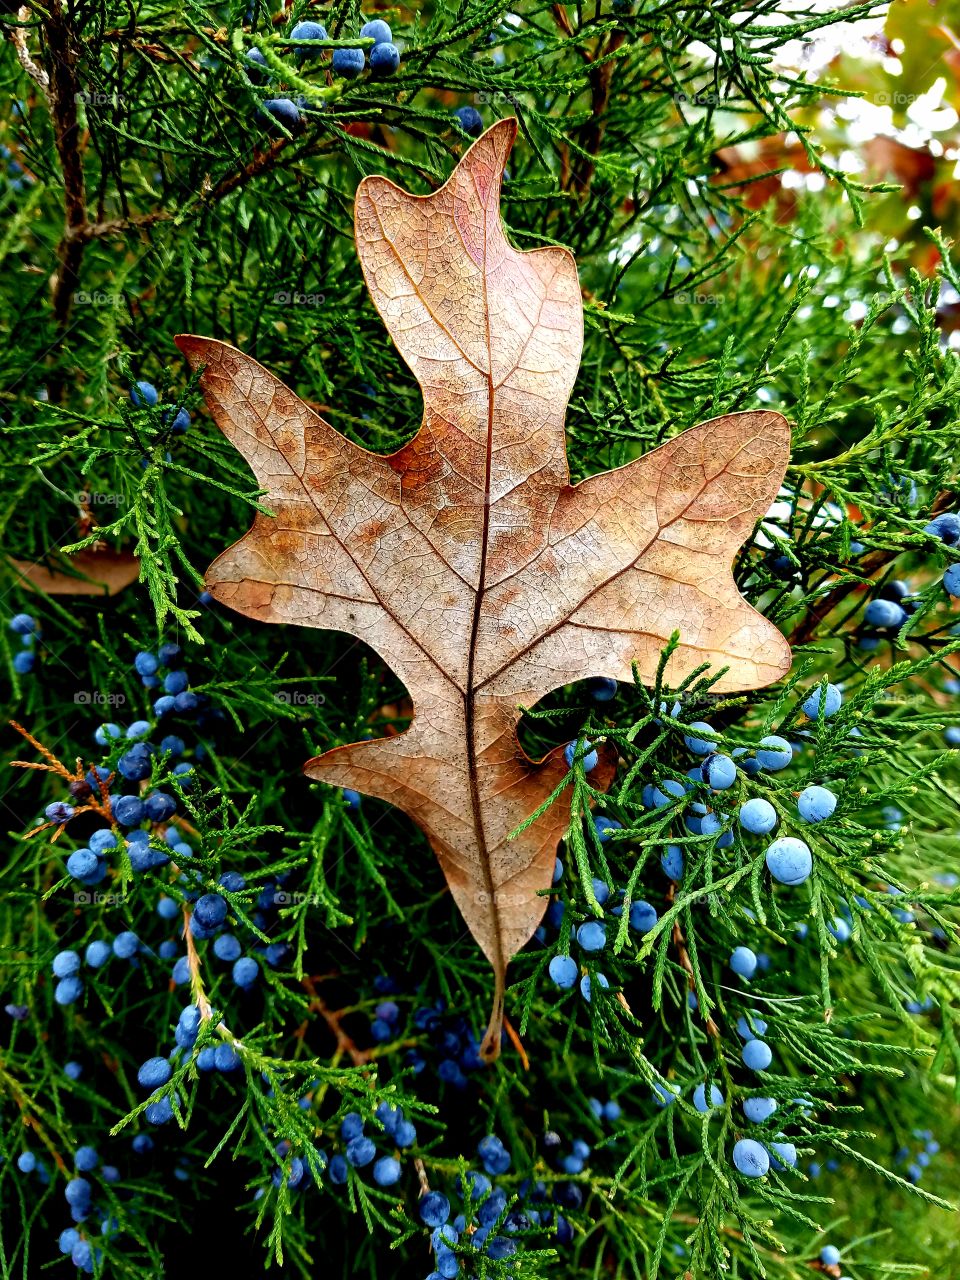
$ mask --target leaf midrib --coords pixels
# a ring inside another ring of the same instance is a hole
[[[498,989],[502,984],[509,957],[505,956],[499,911],[484,823],[478,776],[474,682],[478,636],[486,587],[486,574],[490,521],[490,499],[494,413],[496,391],[492,374],[493,358],[487,286],[487,257],[489,205],[484,203],[484,234],[482,268],[483,303],[487,354],[487,422],[482,526],[477,589],[475,594],[464,696],[464,710],[468,781],[475,840],[489,905],[496,956],[494,967]]]

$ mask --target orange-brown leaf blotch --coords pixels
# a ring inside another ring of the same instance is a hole
[[[385,799],[409,814],[427,833],[465,921],[494,968],[497,997],[482,1051],[490,1059],[498,1054],[506,964],[529,939],[543,914],[565,816],[557,804],[512,841],[509,834],[542,803],[567,772],[560,749],[531,762],[516,742],[519,711],[569,681],[600,675],[631,680],[631,663],[650,679],[672,631],[682,636],[668,670],[675,681],[705,661],[728,668],[715,687],[727,691],[765,685],[789,670],[790,650],[780,633],[741,598],[730,571],[732,558],[778,490],[788,457],[789,424],[776,412],[742,412],[694,427],[638,461],[570,486],[563,419],[582,353],[582,309],[575,260],[560,247],[518,252],[505,237],[499,209],[500,184],[517,123],[506,119],[482,135],[436,194],[416,198],[382,178],[366,178],[356,194],[356,241],[368,288],[393,338],[422,388],[425,414],[418,436],[390,457],[375,455],[346,440],[256,362],[225,343],[189,335],[178,338],[221,429],[249,461],[276,517],[257,515],[252,530],[211,565],[206,586],[219,601],[257,620],[342,630],[370,644],[406,685],[416,710],[404,734],[337,748],[308,763],[309,776]],[[613,752],[607,751],[591,780],[607,786],[613,774]]]

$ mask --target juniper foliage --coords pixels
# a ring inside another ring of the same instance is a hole
[[[2,562],[5,617],[26,611],[41,627],[29,650],[5,624],[0,636],[12,720],[3,742],[8,853],[0,873],[5,1016],[0,1055],[2,1276],[37,1276],[72,1220],[63,1195],[79,1146],[97,1147],[93,1212],[79,1221],[81,1269],[134,1280],[183,1263],[206,1232],[233,1273],[475,1276],[800,1277],[842,1269],[817,1260],[828,1238],[843,1245],[842,1272],[860,1280],[957,1268],[950,1202],[960,1190],[952,1156],[958,1130],[957,767],[943,733],[957,713],[957,608],[942,581],[958,551],[924,529],[957,501],[960,365],[941,331],[941,293],[960,289],[948,242],[931,228],[936,266],[921,274],[911,250],[870,227],[874,188],[839,169],[818,133],[814,108],[841,91],[779,66],[782,47],[879,12],[879,6],[614,4],[464,3],[361,14],[355,2],[329,6],[35,0],[0,12],[5,182],[0,249],[2,521],[7,557],[67,573],[78,550],[136,553],[141,580],[112,597],[29,593],[12,559]],[[677,687],[636,685],[599,704],[584,685],[561,690],[523,720],[528,750],[605,734],[623,759],[610,793],[595,793],[579,759],[556,798],[571,818],[545,928],[513,966],[504,1058],[489,1070],[474,1058],[489,995],[489,972],[461,924],[425,841],[398,812],[305,782],[298,768],[313,753],[407,723],[405,692],[373,654],[335,634],[262,627],[203,603],[201,571],[260,506],[249,471],[206,416],[171,339],[182,330],[221,337],[254,354],[353,440],[387,452],[417,429],[420,396],[367,299],[352,242],[351,195],[367,172],[427,193],[442,181],[470,141],[451,112],[461,105],[521,121],[504,194],[504,217],[518,246],[569,245],[579,262],[586,314],[585,353],[567,424],[573,479],[621,464],[699,420],[741,408],[780,407],[796,426],[785,490],[735,566],[740,590],[792,639],[792,677],[755,695],[718,697],[707,669]],[[130,741],[92,738],[99,723],[159,719],[133,656],[178,641],[198,706],[173,710],[157,732],[187,739],[154,752],[143,785],[172,795],[178,817],[150,824],[151,868],[120,839],[100,880],[79,888],[64,861],[110,821],[107,791],[138,792],[115,775]],[[725,159],[789,132],[824,186],[797,197],[789,218],[752,197],[759,174],[725,177]],[[800,888],[773,887],[758,838],[735,821],[750,796],[773,804],[778,830],[810,844],[814,873]],[[766,734],[786,735],[796,753],[786,770],[747,772],[720,794],[689,776],[693,733],[747,763]],[[244,990],[190,919],[199,893],[220,893],[260,978]],[[360,24],[384,15],[403,53],[396,76],[332,76],[331,49],[371,49]],[[130,931],[138,954],[84,970],[81,998],[58,1004],[52,957]],[[341,1123],[355,1112],[402,1173],[391,1186],[342,1161]],[[481,1221],[432,1255],[416,1204],[428,1185]],[[511,1154],[490,1195],[466,1196],[480,1140],[495,1132]],[[150,1095],[136,1084],[139,1063],[169,1053],[184,1003],[200,1010],[197,1032],[178,1030],[170,1080]],[[798,818],[796,793],[826,783],[839,799],[834,817],[814,826]],[[732,1165],[733,1144],[747,1136],[781,1156],[761,1180]],[[868,627],[862,604],[910,590],[899,628]],[[549,960],[571,951],[590,980],[589,997],[549,981]],[[772,1046],[773,1064],[757,1077],[742,1062],[738,1019]],[[608,945],[596,956],[576,949],[575,926],[605,912]],[[840,710],[808,717],[800,705],[827,682],[844,685]],[[272,120],[260,104],[279,95],[297,100],[299,125]],[[738,944],[758,953],[758,974],[747,983],[728,963]],[[322,20],[329,37],[305,47],[290,32],[301,19]],[[693,790],[656,808],[650,788],[672,780]],[[630,906],[645,900],[658,916],[645,933],[631,927]],[[157,386],[157,406],[129,400],[138,379]],[[60,800],[79,810],[62,828],[43,808]],[[723,1095],[706,1113],[692,1101],[698,1084]],[[745,1118],[745,1101],[775,1101],[765,1121]],[[671,879],[660,865],[672,845],[685,867]],[[416,1132],[398,1136],[396,1106]]]

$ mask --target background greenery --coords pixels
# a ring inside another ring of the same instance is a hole
[[[423,1179],[448,1192],[484,1133],[497,1132],[513,1154],[503,1188],[524,1198],[530,1178],[582,1190],[568,1245],[543,1222],[504,1264],[463,1247],[461,1275],[810,1276],[825,1239],[844,1247],[844,1276],[960,1275],[956,1220],[943,1203],[957,1199],[957,770],[941,732],[956,718],[956,608],[939,581],[952,552],[922,530],[956,499],[960,376],[953,342],[960,288],[950,257],[958,136],[955,4],[878,6],[756,5],[468,3],[382,10],[403,53],[396,77],[345,81],[329,74],[329,54],[300,64],[285,37],[299,17],[319,18],[334,40],[358,41],[358,5],[55,2],[2,9],[0,291],[0,513],[7,556],[72,571],[57,549],[96,542],[101,567],[135,552],[142,579],[110,598],[29,593],[11,559],[2,566],[5,615],[28,610],[43,627],[32,674],[13,670],[19,637],[0,631],[12,717],[66,766],[117,763],[92,737],[99,722],[153,717],[132,657],[162,639],[179,641],[202,714],[177,720],[197,782],[179,805],[204,884],[233,868],[247,881],[233,904],[249,945],[288,944],[252,994],[241,994],[202,941],[199,983],[241,1043],[242,1071],[209,1077],[181,1059],[182,1118],[156,1130],[150,1158],[132,1155],[131,1134],[147,1130],[135,1077],[141,1060],[167,1050],[186,995],[155,951],[179,931],[155,913],[161,890],[184,897],[167,868],[131,877],[118,858],[102,888],[119,901],[79,903],[63,861],[98,825],[92,815],[27,837],[66,786],[55,773],[3,768],[8,857],[0,871],[3,991],[29,1014],[2,1027],[1,1275],[35,1277],[56,1258],[74,1149],[91,1142],[122,1176],[97,1194],[116,1231],[85,1223],[109,1276],[156,1277],[206,1243],[240,1277],[283,1263],[294,1274],[424,1276],[434,1265],[414,1206]],[[352,240],[352,195],[362,175],[380,171],[415,192],[435,189],[470,142],[451,112],[464,105],[522,124],[504,192],[504,218],[519,247],[560,242],[575,252],[584,290],[587,344],[567,423],[574,479],[617,464],[711,414],[775,405],[796,425],[793,458],[781,503],[737,561],[740,588],[792,638],[797,658],[787,685],[720,702],[705,679],[683,693],[679,721],[653,719],[673,691],[626,688],[601,707],[580,687],[560,691],[522,730],[529,747],[603,729],[625,760],[605,808],[626,833],[602,848],[572,829],[561,893],[574,920],[588,915],[591,873],[654,903],[662,925],[603,954],[609,992],[560,994],[545,975],[559,936],[551,929],[516,961],[506,1010],[524,1045],[459,1086],[438,1078],[444,1028],[484,1026],[490,981],[423,839],[403,816],[369,800],[358,810],[299,774],[310,754],[405,722],[404,691],[372,655],[340,635],[265,627],[203,605],[202,569],[250,524],[252,476],[204,413],[171,339],[182,330],[224,338],[256,356],[351,438],[387,451],[417,429],[421,399],[366,296]],[[687,842],[687,874],[674,890],[658,861],[678,816],[643,809],[642,786],[692,766],[680,722],[707,717],[731,748],[780,730],[801,747],[790,770],[737,784],[737,799],[768,794],[817,855],[809,886],[772,895],[756,838]],[[397,1187],[273,1186],[276,1141],[332,1153],[344,1112],[371,1114],[383,1097],[402,1102],[419,1130]],[[776,1124],[801,1151],[797,1172],[752,1183],[734,1174],[729,1156],[753,1081],[740,1065],[735,1020],[749,1006],[763,1011],[776,1061],[761,1090],[782,1100]],[[53,1001],[52,955],[128,928],[142,940],[140,958],[87,974],[83,1000],[63,1009]],[[899,636],[864,633],[861,605],[890,578],[906,579],[919,602]],[[792,795],[824,780],[841,796],[836,818],[800,832]],[[806,722],[797,705],[822,676],[844,683],[845,705],[829,722]],[[558,1172],[541,1143],[547,1129],[595,1148],[580,1175]],[[304,97],[298,130],[268,129],[258,103],[277,91]],[[369,1023],[390,976],[402,1014],[396,1038],[376,1044]],[[749,991],[726,966],[737,942],[769,957]],[[914,1186],[902,1154],[928,1128],[941,1148]],[[728,1100],[707,1122],[689,1106],[693,1085],[712,1076]],[[11,728],[3,733],[4,763],[44,759]],[[258,46],[270,60],[274,87],[251,81],[243,53]],[[161,389],[159,409],[136,408],[127,391],[140,378]],[[687,1000],[688,974],[721,1033],[713,1038]],[[847,900],[853,937],[841,946],[826,930]],[[25,1147],[43,1156],[48,1182],[15,1167]],[[592,1117],[589,1096],[620,1102],[616,1125]],[[669,1079],[683,1100],[658,1110],[650,1086]],[[195,413],[187,434],[170,433],[172,408]],[[887,909],[889,886],[908,893],[902,919]],[[445,1000],[440,1030],[413,1012]],[[173,791],[169,760],[156,762],[154,781]]]

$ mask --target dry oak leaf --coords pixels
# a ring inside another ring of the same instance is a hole
[[[85,548],[69,555],[50,556],[50,565],[39,560],[34,562],[11,558],[9,562],[22,580],[21,584],[46,595],[93,596],[114,596],[139,579],[140,562],[132,553],[104,546]]]
[[[582,305],[572,254],[556,246],[519,253],[506,239],[499,212],[500,185],[517,122],[505,119],[479,138],[439,191],[417,198],[378,176],[362,180],[355,201],[356,242],[367,285],[391,335],[422,387],[425,415],[418,435],[394,454],[380,457],[346,440],[254,360],[221,342],[194,336],[178,337],[219,426],[250,463],[276,517],[259,514],[250,532],[217,559],[207,573],[206,585],[218,601],[257,620],[341,630],[369,643],[407,686],[416,711],[409,729],[398,736],[335,748],[306,764],[308,776],[385,799],[411,816],[427,833],[464,919],[494,969],[497,993],[481,1053],[489,1060],[499,1052],[506,967],[542,918],[565,816],[556,804],[514,840],[509,834],[544,801],[566,773],[560,748],[539,761],[528,760],[515,738],[520,709],[568,682],[599,675],[630,680],[632,662],[649,679],[673,630],[682,636],[668,671],[677,680],[704,661],[728,668],[715,687],[727,691],[761,686],[780,678],[790,666],[790,650],[780,633],[741,598],[729,569],[734,555],[778,491],[788,457],[789,427],[773,412],[737,413],[691,429],[639,460],[571,487],[565,453],[564,414],[582,353]],[[613,769],[611,749],[590,780],[608,786]]]

